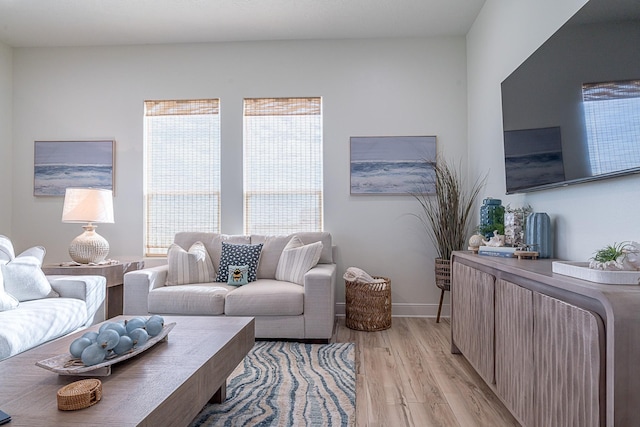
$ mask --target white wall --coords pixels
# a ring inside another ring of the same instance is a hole
[[[585,261],[598,249],[606,244],[640,238],[640,229],[637,224],[640,210],[640,175],[583,184],[521,195],[505,196],[504,167],[503,161],[500,83],[584,4],[587,0],[531,0],[515,2],[511,0],[488,0],[467,36],[467,47],[469,156],[472,174],[490,170],[490,178],[485,195],[503,199],[503,204],[510,203],[513,207],[529,203],[537,212],[546,212],[551,216],[555,230],[555,254],[557,258]]]
[[[11,236],[11,207],[12,185],[12,77],[12,49],[0,42],[0,184],[0,226],[0,234]]]
[[[221,97],[222,115],[222,232],[242,233],[242,101],[243,97],[322,96],[324,105],[325,229],[331,233],[338,248],[338,301],[344,301],[344,283],[341,277],[348,266],[359,266],[372,274],[391,277],[395,314],[435,314],[440,293],[434,284],[433,263],[435,252],[410,212],[417,212],[416,202],[408,196],[350,196],[349,191],[349,136],[437,135],[440,150],[446,157],[461,158],[466,154],[466,66],[465,39],[461,38],[351,41],[310,41],[87,48],[19,48],[14,51],[14,139],[13,238],[19,250],[38,243],[47,247],[47,262],[66,260],[68,242],[82,231],[78,225],[60,223],[62,198],[33,197],[33,140],[64,140],[116,138],[115,224],[102,224],[98,230],[111,244],[111,255],[142,255],[143,235],[143,100]]]

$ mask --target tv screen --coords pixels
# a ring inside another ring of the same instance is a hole
[[[507,194],[532,191],[640,172],[640,50],[637,46],[640,35],[640,2],[636,0],[591,0],[509,76],[501,83],[502,96],[506,189]]]

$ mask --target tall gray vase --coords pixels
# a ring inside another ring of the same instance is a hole
[[[551,258],[553,254],[553,248],[551,224],[550,217],[545,213],[538,213],[534,212],[528,215],[526,223],[526,230],[525,243],[533,250],[539,252],[539,258]]]

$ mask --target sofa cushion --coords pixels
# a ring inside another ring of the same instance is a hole
[[[11,240],[7,237],[3,235],[0,235],[0,264],[5,264],[10,261],[15,257],[15,252]]]
[[[184,248],[188,248],[197,241],[201,241],[207,250],[213,263],[215,270],[219,272],[219,263],[222,248],[221,245],[222,242],[234,244],[251,244],[249,236],[239,235],[228,235],[215,233],[201,232],[178,232],[174,238],[174,242]]]
[[[263,244],[252,245],[250,244],[239,245],[222,242],[222,251],[220,259],[218,273],[216,279],[217,282],[228,282],[228,269],[229,265],[248,265],[248,282],[252,282],[256,280],[257,276],[257,269]]]
[[[154,289],[149,292],[148,301],[148,309],[149,313],[168,314],[209,315],[220,315],[224,313],[225,301],[225,297],[230,290],[235,288],[224,284],[200,283],[202,284],[194,284],[174,286],[166,286]]]
[[[169,248],[168,253],[168,267],[167,286],[180,285],[194,283],[206,283],[215,281],[215,272],[212,261],[203,243],[198,241],[190,246],[188,252],[178,245],[173,243]]]
[[[285,247],[293,236],[297,236],[305,245],[319,241],[323,244],[319,263],[333,263],[332,250],[332,242],[330,233],[326,232],[300,232],[285,236],[251,235],[251,244],[263,243],[264,245],[261,255],[257,277],[262,278],[274,279],[281,254]]]
[[[229,265],[228,270],[229,268],[228,275],[228,279],[227,284],[234,286],[239,286],[244,285],[248,283],[248,265],[237,266],[233,265]]]
[[[17,309],[0,313],[0,323],[2,327],[0,331],[0,359],[25,351],[42,343],[73,332],[84,325],[88,317],[84,301],[73,298],[48,298],[30,301],[21,302]]]
[[[260,258],[257,274],[257,278],[275,279],[275,274],[280,256],[285,247],[290,240],[291,236],[274,236],[252,235],[251,238],[251,244],[257,244],[262,243],[263,247]]]
[[[317,264],[321,254],[322,248],[322,244],[320,241],[306,245],[305,246],[297,236],[293,236],[281,254],[276,273],[276,279],[295,283],[300,285],[304,285],[304,274]]]
[[[0,269],[0,312],[8,310],[15,309],[19,304],[18,300],[11,295],[5,292],[4,287],[4,283],[2,273],[2,269]]]
[[[42,298],[59,296],[52,289],[45,275],[41,269],[42,260],[46,251],[43,247],[37,246],[26,250],[9,262],[0,266],[3,275],[5,291],[13,296],[20,302]]]
[[[237,288],[228,293],[225,302],[225,314],[233,316],[273,316],[299,315],[303,314],[304,294],[304,288],[293,283],[273,280],[271,279],[261,279]]]
[[[322,242],[323,247],[320,258],[318,263],[323,264],[330,264],[334,262],[333,260],[332,235],[328,232],[299,232],[294,234],[290,236],[296,235],[305,245],[319,241]]]

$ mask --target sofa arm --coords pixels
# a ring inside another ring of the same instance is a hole
[[[336,272],[337,268],[336,264],[318,264],[304,275],[304,308],[305,338],[312,339],[329,339],[332,337],[335,318],[335,302]]]
[[[124,290],[123,313],[126,315],[148,315],[148,298],[150,290],[164,286],[166,282],[168,271],[168,265],[157,266],[129,272],[124,275]]]
[[[84,326],[89,326],[104,321],[106,316],[105,308],[106,288],[106,277],[94,275],[88,276],[76,276],[52,275],[47,278],[53,289],[62,297],[80,299],[85,301],[87,310],[87,320]]]

